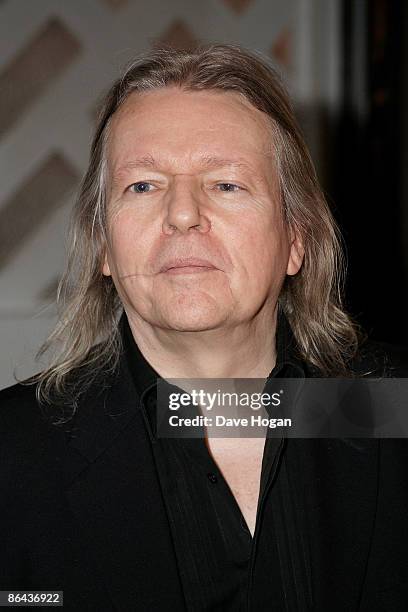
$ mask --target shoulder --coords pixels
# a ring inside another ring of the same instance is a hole
[[[28,421],[33,425],[41,422],[44,418],[36,396],[36,384],[30,384],[30,385],[18,383],[1,390],[0,391],[0,422],[2,426],[0,429],[2,433],[14,426],[22,427]]]
[[[408,377],[408,348],[401,345],[397,345],[370,339],[367,339],[361,343],[358,351],[351,363],[351,370],[358,376],[381,377],[392,377],[401,378]]]
[[[78,419],[83,420],[92,419],[96,416],[94,406],[103,402],[106,394],[119,378],[120,370],[119,364],[113,371],[108,373],[101,367],[97,367],[92,363],[85,366],[80,370],[73,370],[67,379],[64,392],[59,394],[53,389],[50,393],[48,401],[39,401],[37,393],[37,384],[24,381],[0,390],[0,447],[5,440],[22,439],[31,440],[35,435],[40,438],[46,439],[63,436],[68,440],[73,427],[77,425]]]
[[[36,384],[24,384],[18,383],[0,391],[0,452],[10,459],[13,454],[16,461],[24,455],[35,455],[44,451],[45,447],[53,440],[61,438],[62,431],[60,427],[54,427],[51,422],[50,413],[54,408],[53,406],[44,406],[38,401],[36,393]]]
[[[38,401],[36,391],[36,384],[17,383],[0,391],[0,452],[8,463],[15,463],[19,461],[41,455],[49,445],[57,444],[62,447],[65,435],[64,426],[54,426],[49,415],[56,411],[58,407],[44,405]]]
[[[12,490],[14,481],[22,483],[23,474],[28,474],[37,466],[42,464],[45,457],[55,456],[55,452],[49,453],[50,444],[56,448],[62,448],[61,439],[61,434],[52,432],[36,396],[36,385],[29,385],[18,383],[0,391],[0,463],[4,468],[0,474],[0,490],[6,485],[7,495]]]

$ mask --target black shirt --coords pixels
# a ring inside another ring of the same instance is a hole
[[[300,466],[297,461],[296,440],[269,438],[265,441],[255,533],[252,537],[237,502],[202,438],[181,438],[169,439],[156,437],[155,428],[156,381],[160,377],[143,356],[133,338],[125,312],[120,323],[125,348],[137,393],[142,398],[141,405],[152,447],[177,559],[179,572],[188,609],[196,612],[213,611],[306,611],[312,609],[308,544],[305,538],[307,531],[306,519],[303,507]],[[284,313],[279,309],[276,339],[277,363],[268,377],[303,377],[308,375],[306,366],[297,358],[293,334]]]

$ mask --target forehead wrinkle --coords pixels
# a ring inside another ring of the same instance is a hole
[[[204,155],[199,158],[198,165],[205,169],[215,169],[230,166],[228,167],[240,168],[254,172],[255,170],[252,164],[241,158],[233,159],[210,155]],[[114,172],[114,182],[123,175],[133,170],[134,169],[141,168],[160,169],[160,162],[154,159],[153,155],[146,155],[128,161],[118,167]]]

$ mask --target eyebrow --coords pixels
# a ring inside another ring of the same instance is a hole
[[[200,165],[205,169],[213,169],[230,166],[231,167],[240,168],[254,172],[254,170],[250,164],[241,158],[236,159],[232,159],[215,156],[203,155],[199,161]],[[115,170],[113,178],[114,182],[124,174],[127,172],[137,168],[157,168],[160,164],[150,155],[136,158],[125,163]]]

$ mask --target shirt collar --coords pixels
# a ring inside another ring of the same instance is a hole
[[[300,378],[306,376],[305,365],[297,354],[296,342],[289,323],[281,307],[279,305],[278,312],[276,338],[276,351],[277,355],[276,364],[267,378],[276,377],[287,377]],[[136,389],[140,397],[150,387],[152,387],[160,376],[154,369],[150,363],[145,359],[133,337],[126,313],[124,310],[119,322],[119,327],[123,343],[124,350],[128,365],[133,378]]]

